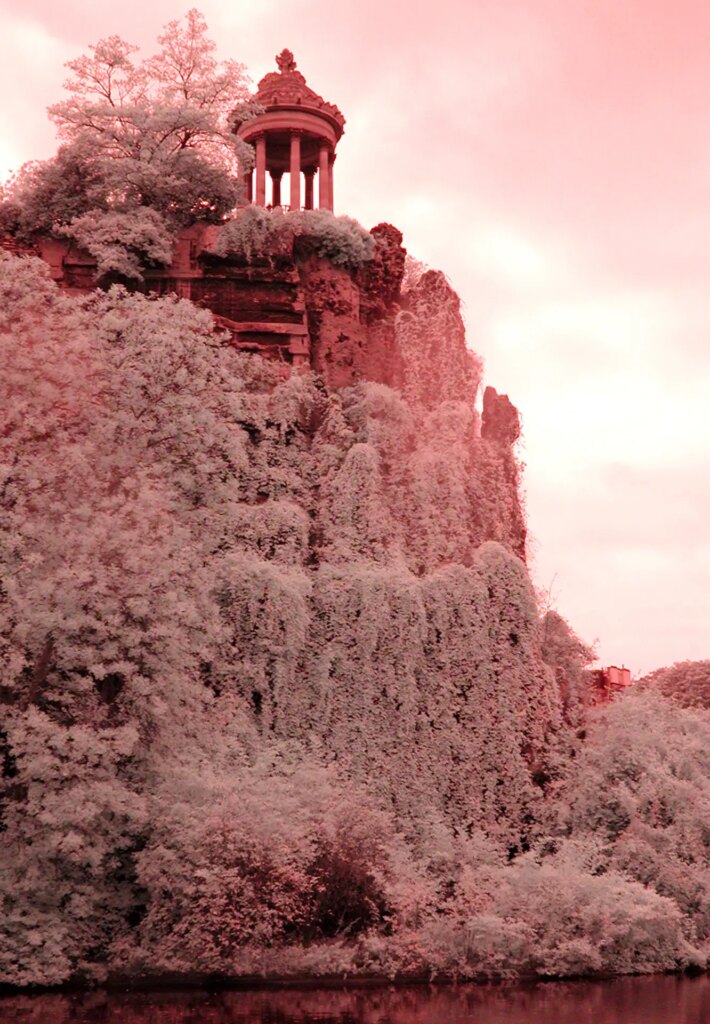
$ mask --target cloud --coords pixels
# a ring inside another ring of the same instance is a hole
[[[535,244],[507,224],[478,224],[472,235],[464,240],[462,256],[466,266],[479,275],[502,281],[518,289],[549,287],[554,281],[558,288],[565,275],[546,255],[542,246]]]
[[[54,150],[54,131],[45,118],[44,113],[47,105],[55,99],[64,77],[63,64],[70,56],[69,50],[43,24],[22,14],[4,13],[3,18],[3,50],[12,55],[10,59],[0,60],[0,91],[4,97],[11,99],[0,118],[0,179],[4,179],[22,163],[31,158],[47,158]]]
[[[710,505],[710,477],[705,463],[682,463],[648,468],[613,461],[594,470],[583,462],[568,479],[566,488],[539,475],[528,483],[527,502],[533,536],[533,571],[541,586],[552,586],[558,606],[586,640],[599,639],[599,659],[606,664],[624,661],[634,669],[643,671],[678,660],[707,657],[707,623],[710,619],[710,543],[705,512]]]

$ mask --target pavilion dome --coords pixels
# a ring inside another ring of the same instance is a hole
[[[326,101],[307,85],[305,78],[298,69],[293,54],[289,49],[285,49],[275,58],[279,71],[267,73],[258,84],[255,100],[267,111],[278,110],[307,110],[329,121],[335,131],[337,140],[343,135],[345,119],[337,106]]]

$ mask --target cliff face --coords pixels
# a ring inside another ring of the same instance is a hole
[[[285,370],[282,363],[190,339],[189,316],[165,300],[124,297],[104,315],[98,362],[114,359],[128,332],[133,339],[132,367],[143,366],[140,387],[117,369],[114,399],[128,406],[123,416],[134,417],[146,387],[159,398],[151,413],[157,434],[135,459],[157,461],[169,490],[177,487],[186,510],[175,514],[200,539],[202,572],[223,592],[220,603],[229,638],[210,661],[213,692],[234,696],[263,735],[313,741],[364,781],[375,777],[397,806],[413,811],[422,800],[461,821],[506,819],[514,832],[531,798],[532,777],[545,750],[546,736],[559,725],[559,695],[541,657],[534,598],[524,564],[525,530],[517,492],[517,466],[512,447],[519,432],[517,413],[505,397],[486,389],[482,421],[474,407],[481,363],[466,346],[458,298],[441,273],[426,272],[410,290],[401,294],[404,251],[396,228],[377,227],[375,260],[356,275],[308,255],[289,274],[298,281],[310,335],[312,369]],[[202,407],[210,359],[220,363],[212,419]],[[62,315],[76,317],[85,300],[69,300]],[[226,445],[237,452],[223,468],[216,453]],[[182,338],[179,352],[168,338],[173,318]],[[193,441],[198,407],[205,440]],[[268,306],[268,274],[256,281]],[[480,773],[462,769],[468,763],[487,767]],[[136,421],[132,436],[146,429]]]
[[[400,293],[404,264],[401,233],[387,224],[375,227],[376,253],[366,272],[355,277],[323,260],[306,260],[300,264],[312,350],[311,365],[331,390],[345,389],[341,401],[351,444],[365,445],[357,458],[370,461],[370,487],[377,496],[379,516],[388,521],[389,548],[400,550],[408,567],[421,573],[448,561],[470,566],[476,547],[485,540],[498,540],[524,560],[526,530],[518,494],[518,469],[512,448],[520,433],[517,411],[505,397],[488,388],[484,397],[483,430],[475,405],[481,374],[481,360],[467,347],[459,298],[440,272],[428,271],[404,294]],[[385,384],[390,391],[363,386],[367,383]]]
[[[4,723],[0,739],[4,775],[0,819],[9,865],[0,878],[7,914],[0,977],[47,983],[123,967],[184,970],[187,953],[202,969],[235,972],[234,950],[257,941],[274,885],[284,903],[268,945],[295,935],[333,935],[333,920],[359,930],[399,912],[401,867],[459,836],[485,830],[505,851],[524,850],[539,826],[538,807],[564,741],[563,701],[540,647],[543,639],[526,566],[514,450],[518,416],[505,398],[486,391],[482,424],[474,406],[481,364],[466,348],[458,300],[442,275],[430,272],[400,296],[402,251],[395,236],[385,231],[371,276],[351,274],[308,256],[297,267],[314,366],[296,368],[238,350],[205,311],[188,302],[115,290],[72,296],[56,288],[39,262],[0,255],[0,354],[4,368],[0,558],[8,586],[0,591],[0,646],[7,668],[0,687]],[[362,906],[324,910],[315,895],[357,892],[365,885]],[[404,887],[407,901],[435,876],[424,866]],[[411,846],[390,846],[401,829]],[[222,944],[225,928],[234,930],[234,947]],[[352,845],[352,820],[364,838]]]
[[[339,431],[341,447],[363,446],[356,456],[367,476],[375,516],[383,520],[381,541],[389,551],[398,550],[411,570],[421,572],[450,561],[470,566],[476,547],[486,540],[497,540],[524,560],[526,529],[518,492],[518,466],[512,449],[520,433],[518,413],[507,397],[488,387],[484,393],[482,421],[475,409],[482,368],[481,361],[467,346],[459,299],[441,272],[428,271],[409,289],[402,293],[405,257],[401,233],[388,223],[373,227],[374,256],[355,273],[290,244],[277,254],[252,260],[214,255],[219,228],[195,224],[177,238],[171,267],[146,271],[142,291],[160,295],[176,293],[211,311],[239,351],[256,352],[278,363],[287,375],[290,367],[313,370],[330,396],[339,395],[337,412],[321,397],[307,415],[330,418],[329,430]],[[35,247],[60,287],[74,294],[91,294],[96,262],[71,243],[41,237]],[[316,515],[325,531],[330,513],[326,507]],[[328,478],[322,495],[327,503],[330,485],[339,486]]]
[[[664,970],[707,962],[699,945],[707,939],[707,725],[698,715],[639,704],[629,729],[621,706],[572,762],[569,739],[583,712],[582,646],[550,612],[541,625],[526,568],[512,445],[520,426],[508,399],[486,390],[480,426],[472,405],[479,365],[466,351],[456,298],[440,275],[428,274],[399,301],[388,283],[386,254],[369,282],[310,260],[279,282],[301,288],[320,373],[238,350],[193,303],[114,290],[75,297],[57,290],[40,261],[0,256],[0,763],[0,982],[23,985],[165,973],[206,976],[393,974],[480,976]]]
[[[503,822],[515,832],[533,798],[532,776],[559,721],[559,695],[541,657],[534,595],[523,563],[503,544],[491,542],[485,531],[487,514],[506,537],[505,508],[481,468],[499,470],[498,455],[488,450],[482,459],[472,410],[466,404],[447,401],[431,410],[416,410],[383,384],[363,383],[338,391],[322,390],[317,377],[292,378],[258,401],[243,425],[250,439],[235,545],[244,555],[231,564],[226,602],[232,631],[216,683],[220,692],[238,692],[264,733],[314,743],[361,781],[372,780],[409,818],[429,806],[460,824]],[[481,493],[487,497],[483,515],[476,506]]]
[[[482,424],[474,405],[481,372],[480,360],[467,348],[458,298],[441,273],[427,271],[408,293],[399,294],[404,258],[398,231],[380,227],[377,259],[368,274],[353,275],[323,260],[307,258],[298,265],[309,325],[313,373],[294,374],[268,392],[255,393],[241,423],[249,440],[236,542],[249,562],[236,564],[228,589],[232,660],[224,658],[216,685],[221,692],[239,692],[264,734],[312,743],[356,778],[372,781],[408,819],[427,808],[469,828],[480,819],[516,835],[538,793],[535,783],[561,721],[559,691],[542,657],[534,596],[524,563],[525,527],[518,496],[518,470],[512,447],[519,434],[518,414],[506,397],[486,389]]]

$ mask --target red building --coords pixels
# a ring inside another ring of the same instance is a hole
[[[624,667],[610,666],[594,672],[594,678],[595,687],[599,701],[608,702],[618,693],[631,684],[630,670]]]

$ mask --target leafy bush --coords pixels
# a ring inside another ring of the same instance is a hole
[[[673,666],[658,669],[638,681],[638,689],[660,694],[685,707],[696,707],[710,709],[710,660],[677,662]]]
[[[273,748],[252,767],[233,769],[229,776],[207,771],[204,777],[190,777],[182,770],[173,775],[159,797],[153,839],[138,857],[138,877],[146,893],[147,914],[141,924],[137,943],[123,942],[117,954],[132,963],[149,962],[164,968],[230,972],[238,954],[247,947],[263,949],[305,938],[354,934],[380,922],[397,900],[386,891],[396,874],[392,857],[398,846],[390,817],[374,807],[355,786],[341,781],[334,771],[311,765],[301,751],[293,764],[293,752]]]
[[[564,829],[580,843],[601,843],[602,853],[596,870],[616,870],[673,899],[684,913],[688,936],[707,942],[710,938],[710,717],[707,712],[684,709],[656,695],[631,691],[596,715],[559,806]]]
[[[400,290],[404,293],[416,287],[424,273],[429,269],[426,264],[407,252],[405,260],[404,274]]]
[[[4,229],[22,241],[30,241],[36,233],[53,234],[60,225],[65,225],[90,210],[104,210],[108,208],[111,187],[106,178],[103,167],[94,160],[87,145],[61,145],[55,157],[45,161],[32,161],[25,164],[12,177],[3,190],[0,206],[0,223]]]
[[[598,877],[553,859],[538,865],[531,856],[521,859],[501,876],[494,903],[497,913],[504,921],[517,920],[527,935],[527,946],[521,966],[540,974],[564,976],[598,971],[616,973],[647,973],[679,966],[695,956],[682,935],[682,915],[676,904],[613,871]]]
[[[385,816],[372,807],[365,813],[362,807],[342,800],[333,815],[320,823],[315,846],[315,855],[309,866],[309,872],[314,880],[313,897],[310,916],[310,930],[321,937],[357,934],[382,923],[394,910],[392,898],[388,890],[388,868],[395,846],[391,838],[392,824]]]
[[[294,232],[289,216],[279,209],[271,211],[256,205],[249,205],[240,211],[230,220],[219,229],[213,250],[217,256],[237,256],[249,262],[290,255],[292,251]]]
[[[556,611],[549,608],[541,618],[542,656],[546,663],[554,670],[561,696],[566,720],[574,727],[581,725],[586,710],[593,700],[591,673],[584,670],[594,659],[593,651],[579,639],[569,625]]]
[[[414,973],[463,978],[510,978],[522,975],[569,976],[604,973],[646,973],[704,964],[704,952],[685,936],[683,916],[676,903],[613,871],[598,876],[568,853],[539,860],[532,852],[510,863],[478,839],[472,844],[456,839],[445,858],[429,860],[429,869],[441,883],[423,918],[413,928],[400,919],[391,936],[374,929],[361,937],[355,959],[357,969],[388,974]]]
[[[279,209],[270,211],[253,205],[243,209],[220,230],[213,251],[220,256],[235,256],[251,261],[291,255],[295,251],[297,255],[310,253],[353,271],[373,257],[375,246],[372,236],[353,219],[345,216],[337,217],[327,210],[285,212]]]
[[[98,730],[81,725],[65,727],[34,707],[25,713],[6,715],[6,729],[13,752],[16,786],[25,792],[24,805],[9,801],[0,835],[0,983],[25,984],[58,984],[76,972],[101,979],[111,939],[123,930],[133,895],[126,869],[135,838],[146,825],[144,798],[131,786],[117,777],[117,766],[133,759],[139,738],[133,725]]]
[[[143,280],[142,269],[147,265],[168,265],[172,259],[172,237],[164,220],[156,211],[145,207],[128,212],[111,211],[103,212],[99,211],[87,213],[74,219],[63,230],[63,234],[73,238],[97,261],[96,277],[100,279],[114,274],[126,279]]]
[[[336,216],[326,210],[295,212],[290,215],[294,220],[296,225],[297,250],[314,252],[318,256],[328,260],[336,265],[354,270],[371,259],[375,250],[375,244],[371,235],[354,219],[346,216]]]

